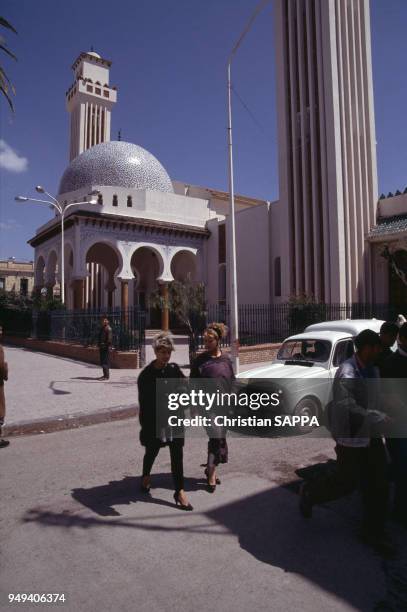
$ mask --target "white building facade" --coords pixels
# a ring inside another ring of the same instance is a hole
[[[152,154],[136,144],[110,140],[110,111],[116,100],[116,90],[109,87],[109,61],[92,51],[80,55],[73,65],[76,79],[67,94],[67,108],[70,115],[70,163],[61,178],[58,199],[63,205],[89,200],[91,192],[97,193],[98,204],[71,208],[65,219],[65,293],[67,309],[95,308],[99,309],[124,308],[135,306],[148,307],[149,297],[159,289],[164,297],[172,280],[200,282],[205,284],[207,300],[211,303],[226,302],[226,259],[219,254],[225,251],[224,221],[229,204],[227,193],[171,181],[165,169]],[[35,286],[37,290],[45,286],[51,294],[60,280],[61,243],[60,220],[57,216],[37,230],[30,243],[35,249]],[[236,197],[237,211],[264,204],[259,199]]]

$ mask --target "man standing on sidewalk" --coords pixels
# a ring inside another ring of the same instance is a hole
[[[4,383],[8,378],[8,366],[5,360],[4,351],[2,346],[0,344],[0,449],[9,446],[9,441],[1,438],[2,428],[4,423],[6,407],[5,404]],[[0,341],[2,337],[3,330],[0,325]]]
[[[110,376],[110,352],[112,345],[112,330],[109,324],[109,321],[106,315],[103,315],[101,322],[101,327],[99,333],[99,338],[98,343],[100,354],[100,361],[103,371],[103,376],[98,380],[108,380]]]

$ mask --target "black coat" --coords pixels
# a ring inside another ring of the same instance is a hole
[[[386,401],[387,410],[395,422],[389,428],[389,436],[400,437],[407,437],[407,356],[401,354],[398,349],[384,362],[381,373],[383,378],[383,395]]]
[[[176,363],[169,363],[163,369],[158,369],[154,367],[155,360],[143,369],[138,378],[139,408],[139,419],[141,428],[140,433],[140,441],[143,446],[148,446],[157,442],[157,429],[159,422],[157,416],[158,411],[156,391],[156,383],[157,379],[185,379],[184,374]],[[180,435],[179,430],[176,435]],[[164,441],[161,445],[165,445]]]

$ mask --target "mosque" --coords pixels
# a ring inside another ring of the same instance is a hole
[[[322,0],[308,0],[294,4],[285,0],[275,0],[274,33],[276,54],[279,169],[279,200],[272,202],[245,196],[236,196],[236,222],[238,297],[239,303],[274,304],[286,302],[290,297],[305,295],[326,303],[405,303],[407,298],[407,192],[378,198],[369,11],[369,0],[329,3]],[[70,118],[69,145],[70,162],[60,180],[58,200],[64,203],[82,202],[95,192],[99,203],[72,207],[65,221],[65,294],[68,309],[147,306],[149,295],[159,289],[164,297],[172,280],[204,282],[208,304],[227,302],[228,272],[227,225],[229,193],[173,180],[155,156],[136,144],[110,140],[111,114],[117,101],[117,89],[109,85],[111,62],[93,51],[80,53],[73,65],[74,80],[65,97]],[[60,221],[55,217],[39,228],[29,243],[35,248],[35,287],[53,289],[58,281],[61,253]]]

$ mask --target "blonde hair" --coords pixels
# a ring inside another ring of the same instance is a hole
[[[158,334],[153,338],[152,346],[154,351],[156,351],[162,348],[168,349],[172,351],[174,350],[174,345],[173,336],[166,332],[162,332]]]
[[[218,340],[220,340],[226,336],[228,332],[228,329],[226,325],[220,322],[213,322],[209,324],[208,324],[205,330],[208,334],[209,333],[213,334],[217,336]]]

